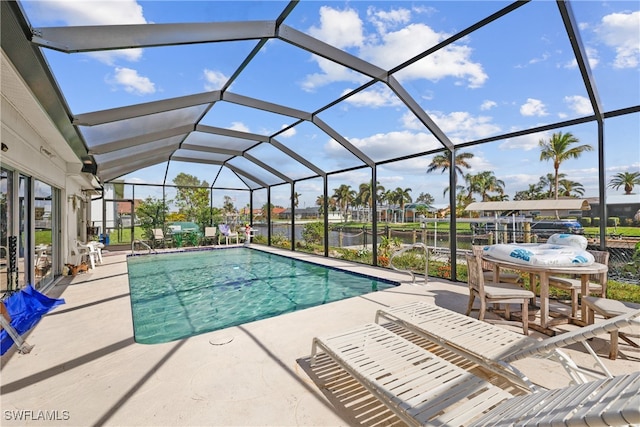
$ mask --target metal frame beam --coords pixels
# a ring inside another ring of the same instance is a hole
[[[68,53],[86,52],[192,44],[259,39],[275,37],[276,29],[276,21],[241,21],[239,22],[220,22],[198,23],[109,25],[94,26],[52,27],[32,28],[31,33],[31,42],[36,45]]]

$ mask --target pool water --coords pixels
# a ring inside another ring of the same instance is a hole
[[[127,257],[135,341],[150,344],[166,342],[274,316],[397,286],[397,283],[351,273],[277,255],[246,248],[231,248]]]

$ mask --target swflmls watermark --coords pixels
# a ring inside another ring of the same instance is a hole
[[[66,421],[70,420],[70,412],[67,410],[29,410],[21,409],[19,410],[3,410],[3,416],[5,421]]]

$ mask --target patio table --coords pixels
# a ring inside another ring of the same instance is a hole
[[[600,275],[600,281],[604,284],[608,270],[607,265],[596,263],[589,265],[572,265],[568,266],[546,265],[525,265],[495,258],[488,255],[483,255],[482,259],[493,264],[494,281],[499,282],[500,269],[508,269],[526,272],[530,274],[530,283],[534,285],[533,275],[539,276],[540,298],[540,324],[541,332],[549,333],[553,322],[549,320],[549,277],[561,274],[578,275],[581,277],[581,291],[583,296],[588,294],[589,275],[594,274]],[[587,314],[585,305],[581,303],[580,318],[578,319],[567,317],[570,321],[573,321],[583,325],[587,323]],[[533,327],[537,326],[534,322]]]

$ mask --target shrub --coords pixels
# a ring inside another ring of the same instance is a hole
[[[582,226],[585,227],[590,227],[592,223],[592,221],[590,217],[581,217],[579,221]]]
[[[607,226],[612,227],[616,227],[620,224],[620,220],[619,217],[608,217],[607,220]]]
[[[592,226],[595,227],[601,226],[600,225],[600,218],[598,217],[594,217],[592,222]]]
[[[302,232],[302,236],[304,240],[307,244],[322,244],[324,236],[324,224],[321,222],[312,222],[305,225]]]

